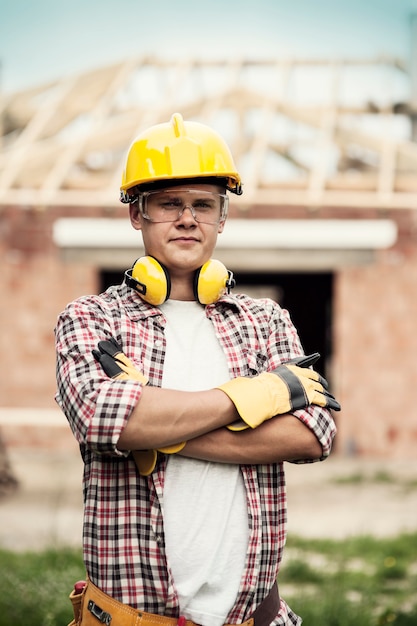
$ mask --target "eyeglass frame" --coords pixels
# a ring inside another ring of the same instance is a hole
[[[225,222],[228,214],[229,196],[225,193],[198,190],[196,189],[178,189],[177,191],[206,195],[207,194],[221,198],[221,204],[219,214],[219,219],[214,222],[205,222],[199,219],[192,204],[186,202],[182,202],[182,206],[178,210],[174,220],[153,220],[146,211],[146,203],[149,196],[160,194],[175,194],[175,190],[167,189],[159,190],[139,191],[136,198],[138,205],[139,211],[143,218],[147,220],[151,223],[173,223],[181,218],[186,208],[190,210],[192,217],[198,224],[217,225]]]

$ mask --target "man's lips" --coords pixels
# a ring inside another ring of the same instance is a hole
[[[182,237],[177,237],[173,238],[170,240],[171,242],[184,243],[195,243],[199,241],[198,238],[192,237],[188,237],[180,236]]]

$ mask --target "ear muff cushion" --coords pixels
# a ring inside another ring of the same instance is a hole
[[[216,302],[226,291],[229,276],[226,267],[220,261],[213,259],[208,261],[196,272],[194,280],[194,293],[195,297],[201,304],[206,305]]]
[[[136,280],[140,283],[145,286],[144,293],[140,294],[143,300],[153,305],[157,306],[163,303],[169,298],[171,285],[169,275],[167,269],[153,257],[149,256],[145,256],[138,259],[133,266],[131,274],[132,278]]]

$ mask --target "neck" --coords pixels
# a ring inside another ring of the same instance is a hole
[[[180,278],[175,276],[175,278],[171,277],[171,288],[170,299],[176,300],[187,301],[193,301],[195,300],[193,284],[193,276],[185,276]]]

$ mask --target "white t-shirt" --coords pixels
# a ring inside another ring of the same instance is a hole
[[[179,597],[181,615],[203,626],[221,626],[234,603],[244,567],[248,544],[248,522],[246,496],[242,475],[239,466],[195,460],[173,455],[169,457],[164,489],[163,512],[168,564],[172,571],[175,584]],[[167,320],[166,334],[167,346],[163,378],[163,387],[189,391],[198,391],[212,388],[224,382],[230,378],[225,355],[216,337],[212,324],[206,317],[204,308],[196,302],[169,300],[160,307]]]

